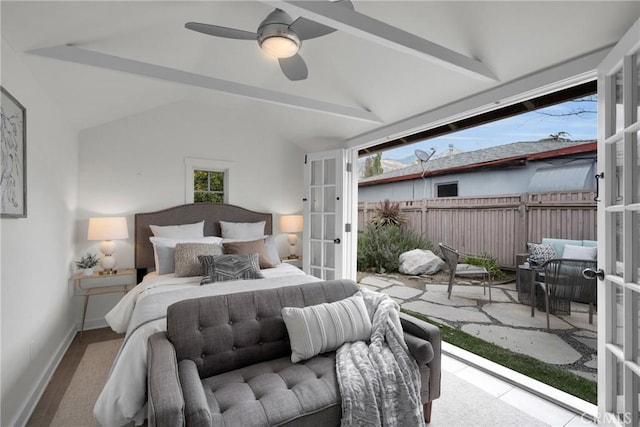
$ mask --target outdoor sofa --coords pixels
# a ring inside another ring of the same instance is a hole
[[[517,255],[517,283],[518,297],[521,302],[530,304],[532,316],[534,315],[534,303],[539,309],[547,312],[547,328],[549,328],[549,314],[571,314],[571,302],[581,302],[589,305],[589,323],[593,323],[593,313],[596,303],[596,284],[593,278],[584,277],[582,273],[585,269],[597,269],[597,241],[591,240],[576,240],[553,238],[543,238],[540,244],[528,243],[529,253]],[[531,288],[530,283],[536,283],[535,288]]]
[[[148,405],[150,426],[273,426],[336,426],[340,424],[342,412],[340,392],[336,376],[335,351],[327,352],[298,363],[291,362],[292,351],[286,326],[281,314],[282,307],[303,307],[342,300],[354,294],[360,289],[355,282],[348,280],[336,280],[264,290],[206,297],[182,301],[170,306],[167,313],[167,331],[150,336],[148,344]],[[441,359],[441,338],[439,328],[400,312],[403,333],[411,356],[418,362],[421,388],[420,399],[423,405],[425,422],[429,422],[432,401],[440,395]]]

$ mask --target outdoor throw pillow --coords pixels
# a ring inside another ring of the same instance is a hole
[[[529,261],[535,265],[539,265],[543,263],[548,260],[556,258],[556,254],[553,245],[549,244],[542,244],[528,243],[528,249],[530,254]]]
[[[318,354],[335,350],[346,342],[370,340],[372,325],[361,293],[358,292],[351,297],[331,303],[325,303],[302,308],[292,307],[283,307],[281,311],[289,336],[292,351],[291,360],[294,363],[311,358]]]
[[[256,279],[264,277],[260,271],[258,256],[256,253],[241,255],[202,255],[198,257],[202,267],[202,272],[203,278],[200,285],[216,282],[232,280],[247,279]]]
[[[597,248],[595,247],[580,246],[572,245],[564,245],[563,258],[568,259],[591,260],[595,260],[597,256]]]

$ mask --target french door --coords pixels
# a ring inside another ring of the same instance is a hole
[[[598,70],[598,160],[600,189],[598,209],[598,262],[602,280],[598,284],[598,398],[599,422],[604,425],[627,425],[638,427],[640,423],[639,399],[640,395],[640,183],[639,109],[638,102],[640,88],[640,19],[632,27],[602,62]]]
[[[355,279],[351,273],[355,266],[352,258],[355,251],[352,243],[351,222],[353,201],[351,163],[347,161],[350,156],[346,150],[333,150],[325,152],[306,154],[304,176],[306,193],[304,202],[303,270],[309,274],[325,280],[348,278]]]

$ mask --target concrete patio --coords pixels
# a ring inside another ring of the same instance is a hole
[[[546,326],[546,312],[536,310],[535,317],[531,317],[530,306],[518,302],[515,282],[492,285],[492,300],[490,304],[488,292],[485,296],[480,282],[456,280],[451,299],[447,299],[447,283],[434,283],[433,278],[378,274],[360,278],[360,285],[369,289],[386,293],[396,300],[403,309],[419,313],[436,322],[461,330],[479,338],[515,352],[531,356],[539,360],[568,370],[593,381],[597,381],[597,318],[595,314],[593,324],[588,323],[588,305],[572,302],[570,315],[550,316],[550,330]]]

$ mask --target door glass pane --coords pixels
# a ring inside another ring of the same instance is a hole
[[[633,136],[636,140],[631,143],[635,146],[635,152],[634,154],[636,158],[635,167],[635,171],[632,175],[636,177],[640,176],[640,132],[636,132]],[[634,198],[634,203],[640,203],[640,183],[636,182],[632,185],[635,185]]]
[[[624,386],[624,364],[620,361],[615,361],[615,375],[616,381],[612,390],[615,393],[612,400],[614,404],[613,413],[615,413],[622,422],[624,414],[624,392],[623,394]]]
[[[311,195],[310,208],[311,212],[321,212],[322,210],[322,195],[323,197],[322,189],[321,187],[317,187],[315,188],[311,188],[310,195]]]
[[[335,215],[330,214],[326,214],[324,218],[325,225],[324,230],[325,230],[324,234],[324,238],[328,240],[332,240],[335,239],[336,234],[335,229]]]
[[[633,293],[634,302],[634,306],[636,313],[635,319],[636,323],[635,327],[636,332],[635,355],[635,359],[636,363],[640,364],[640,327],[637,323],[640,318],[640,294],[636,292]]]
[[[324,188],[324,202],[325,200],[324,211],[327,212],[336,212],[336,190],[335,186],[329,186]]]
[[[614,191],[613,204],[617,205],[624,203],[624,184],[623,180],[624,168],[624,144],[622,139],[615,142],[615,161],[616,163],[615,174]]]
[[[321,239],[322,235],[322,214],[312,213],[310,216],[311,225],[310,223],[310,239]]]
[[[632,243],[633,247],[631,252],[636,255],[632,257],[629,261],[633,263],[632,268],[633,282],[637,283],[640,282],[640,212],[633,212],[632,215],[632,226],[631,224],[633,234]]]
[[[325,280],[334,280],[335,278],[335,271],[333,270],[325,270]]]
[[[640,95],[640,55],[636,54],[635,56],[636,69],[635,80],[634,85],[636,89],[636,93]],[[635,109],[632,109],[632,121],[635,122],[640,118],[640,104],[639,102]]]
[[[314,266],[318,266],[322,265],[321,262],[321,257],[322,247],[321,242],[317,241],[314,241],[310,242],[310,254],[311,258],[310,261],[310,265]],[[315,276],[318,277],[320,276]]]
[[[325,245],[325,267],[332,268],[336,267],[335,266],[335,243],[331,242],[326,242]]]
[[[318,268],[311,268],[311,275],[318,278],[322,278],[322,269]]]
[[[616,73],[614,77],[615,81],[615,104],[614,108],[615,120],[615,129],[616,133],[624,128],[623,96],[623,71],[622,69]]]
[[[616,303],[615,309],[613,313],[614,319],[613,326],[614,324],[614,336],[613,343],[618,346],[622,348],[623,343],[624,325],[623,305],[624,299],[623,293],[623,289],[620,285],[615,285],[615,294],[614,296]]]
[[[311,164],[311,185],[321,185],[322,183],[322,162],[320,161],[312,161]]]
[[[615,267],[616,275],[622,276],[622,266],[624,261],[623,254],[623,216],[621,212],[617,212],[613,214],[613,223],[615,232],[614,247],[616,265]]]
[[[325,159],[324,162],[325,167],[324,174],[325,179],[324,180],[324,184],[329,185],[336,185],[336,161],[335,157],[330,159]]]
[[[636,410],[634,416],[635,420],[636,420],[634,425],[639,427],[640,423],[640,377],[636,374],[634,372],[633,378],[634,384],[634,388],[633,392],[636,397]]]

